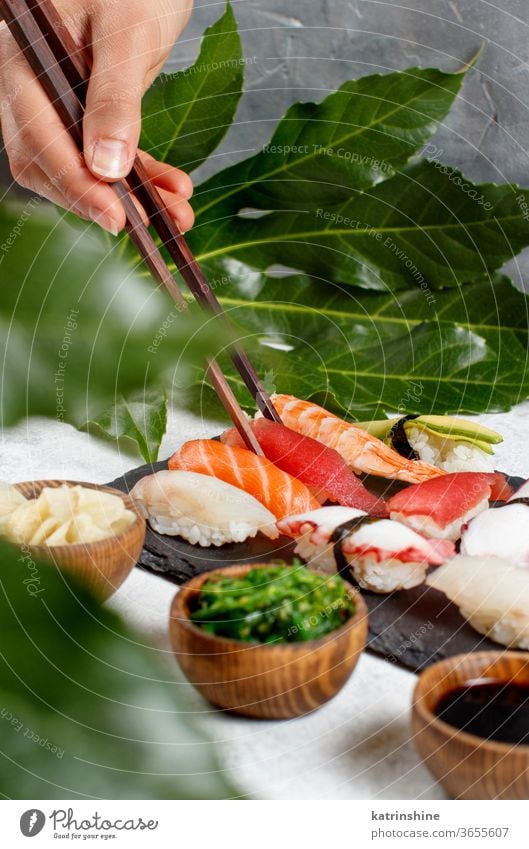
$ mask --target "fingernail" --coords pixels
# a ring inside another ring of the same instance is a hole
[[[99,140],[93,145],[91,164],[91,170],[100,176],[109,179],[118,179],[126,176],[129,166],[129,151],[128,144],[122,140],[108,138]]]
[[[184,200],[190,200],[193,194],[193,186],[187,188],[182,192],[182,196]]]
[[[100,210],[91,208],[89,211],[89,216],[91,220],[99,225],[103,229],[115,236],[117,236],[119,231],[117,223],[106,213]]]

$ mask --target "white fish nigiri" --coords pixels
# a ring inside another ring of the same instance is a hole
[[[497,557],[476,557],[458,556],[431,573],[425,581],[428,585],[444,593],[459,609],[475,630],[506,646],[529,649],[529,578],[527,571]]]
[[[273,539],[278,536],[274,515],[261,504],[257,499],[240,489],[212,476],[178,470],[163,470],[143,478],[133,487],[130,494],[154,530],[162,534],[180,536],[192,544],[203,546],[218,546],[232,542],[241,542],[250,537],[255,537],[259,531]]]
[[[447,540],[429,540],[402,524],[388,519],[376,519],[357,509],[340,507],[324,507],[319,509],[280,520],[278,524],[279,531],[297,540],[296,552],[312,565],[331,571],[336,570],[337,547],[361,587],[381,593],[410,588],[422,583],[429,565],[438,565],[455,554],[453,543]]]

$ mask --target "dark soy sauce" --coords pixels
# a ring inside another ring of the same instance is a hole
[[[484,679],[465,683],[442,696],[435,706],[434,713],[445,722],[468,733],[499,742],[514,744],[529,744],[529,682],[510,682]]]

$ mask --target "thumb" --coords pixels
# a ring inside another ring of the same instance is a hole
[[[137,149],[141,126],[141,102],[151,64],[151,53],[146,44],[145,32],[139,27],[132,27],[99,39],[95,31],[93,41],[93,64],[88,87],[83,128],[85,161],[91,172],[97,177],[109,181],[123,179],[131,170]]]

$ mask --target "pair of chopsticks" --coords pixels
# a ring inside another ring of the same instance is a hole
[[[0,0],[0,12],[22,52],[80,151],[83,151],[82,122],[90,69],[80,49],[63,23],[51,0]],[[165,246],[194,297],[208,314],[218,316],[229,326],[228,320],[206,277],[200,268],[185,239],[170,216],[159,193],[148,177],[140,159],[136,157],[133,167],[126,180],[110,184],[123,205],[126,215],[126,230],[154,278],[166,288],[173,299],[181,308],[187,308],[187,304],[151,234],[132,200],[132,192],[144,209],[151,224]],[[208,372],[218,396],[248,448],[261,455],[262,451],[234,394],[218,364],[211,357],[207,362]],[[230,357],[263,415],[272,420],[280,421],[280,417],[246,353],[239,344],[234,342],[229,347]]]

